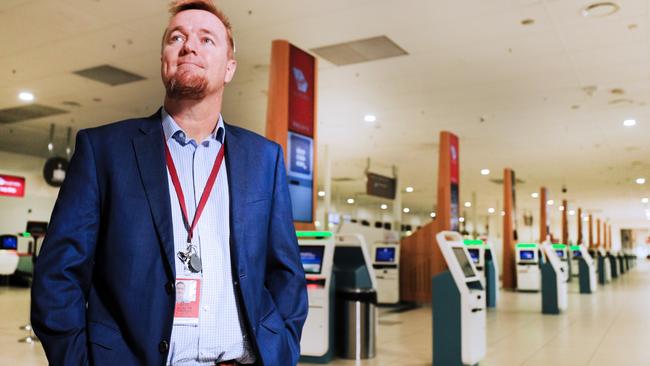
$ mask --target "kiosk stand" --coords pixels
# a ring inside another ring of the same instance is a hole
[[[373,246],[373,262],[372,266],[375,271],[377,282],[377,293],[378,303],[383,304],[395,304],[399,303],[399,255],[400,251],[399,244],[392,244],[378,243]]]
[[[597,253],[598,257],[598,261],[599,283],[603,285],[610,282],[612,277],[611,272],[611,263],[607,256],[607,254],[603,248],[599,248]]]
[[[567,274],[566,278],[569,283],[570,279],[571,268],[569,260],[568,246],[564,244],[553,244],[553,248],[560,260],[562,271]]]
[[[606,256],[608,260],[608,263],[610,263],[610,267],[611,279],[614,279],[618,278],[618,270],[617,261],[615,256],[611,251],[607,251]]]
[[[334,248],[334,238],[330,232],[305,231],[298,231],[297,235],[300,248],[301,261],[306,275],[309,306],[308,316],[304,325],[301,341],[301,362],[324,363],[331,361],[334,355],[334,346],[335,342],[334,333],[335,326],[334,301],[334,288],[333,284],[334,278],[332,271]]]
[[[588,250],[582,245],[571,246],[572,259],[573,258],[578,262],[577,268],[579,268],[578,272],[580,293],[583,294],[590,294],[596,292],[597,288],[596,267],[595,263]]]
[[[540,291],[541,276],[540,269],[539,244],[533,243],[527,244],[521,243],[516,245],[515,252],[516,250],[517,287],[517,291],[536,292]]]
[[[485,291],[478,273],[465,246],[461,235],[456,232],[444,231],[436,235],[437,242],[449,270],[432,277],[433,342],[433,366],[447,366],[476,365],[486,354],[486,328]]]
[[[486,307],[495,309],[498,297],[498,265],[496,262],[496,253],[490,243],[479,240],[469,240],[463,240],[470,256],[485,287],[486,293]]]
[[[568,306],[567,279],[568,275],[565,271],[555,249],[550,243],[546,243],[541,246],[544,252],[546,259],[542,265],[542,314],[560,314],[560,312],[566,310]]]

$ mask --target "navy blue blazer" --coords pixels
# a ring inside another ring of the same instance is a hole
[[[75,150],[53,211],[47,235],[35,265],[32,293],[31,322],[52,365],[165,365],[172,329],[175,300],[174,280],[175,276],[171,207],[164,153],[164,143],[160,112],[147,118],[128,120],[78,132]],[[240,307],[241,317],[260,364],[271,366],[294,365],[298,362],[301,332],[308,310],[306,286],[293,224],[282,149],[279,145],[249,131],[226,124],[226,163],[230,195],[230,210],[232,279]]]

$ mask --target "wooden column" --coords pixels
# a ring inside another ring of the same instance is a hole
[[[588,232],[589,248],[593,248],[595,247],[593,231],[593,215],[590,214],[588,217],[589,219],[588,228]]]
[[[540,190],[540,224],[539,222],[540,233],[539,242],[541,243],[545,241],[548,235],[548,229],[549,231],[548,222],[548,217],[547,194],[547,190],[545,187],[541,187]]]
[[[312,56],[292,45],[285,40],[274,40],[272,43],[267,106],[266,137],[282,146],[287,169],[289,169],[288,148],[289,131],[300,134],[312,139],[312,158],[311,165],[312,193],[311,222],[294,222],[295,230],[315,230],[315,221],[317,185],[317,123],[316,119],[317,113],[317,98],[318,60]],[[291,78],[296,76],[292,74],[291,69],[294,61],[306,70],[298,69],[302,72],[300,83],[300,98],[292,97],[292,93],[298,93],[291,86]],[[307,58],[313,61],[313,81],[309,77],[309,73],[301,63]],[[313,100],[313,105],[302,110],[299,106],[292,109],[292,104],[298,105],[302,103],[311,103]],[[307,115],[311,115],[311,121],[303,120]],[[306,113],[294,115],[292,111],[297,111]]]
[[[597,239],[596,246],[598,248],[600,248],[602,244],[601,237],[601,223],[600,219],[597,219],[596,222],[596,228],[597,236],[596,234]]]
[[[435,221],[437,224],[437,232],[448,230],[459,231],[459,213],[460,209],[459,200],[459,150],[458,137],[452,133],[447,131],[442,131],[440,135],[438,173],[437,196],[437,216]],[[438,274],[447,269],[444,259],[436,241],[434,247],[431,266],[431,276]],[[456,189],[451,188],[455,184]]]
[[[513,221],[513,201],[512,197],[513,185],[513,171],[507,167],[504,171],[503,187],[504,203],[503,210],[505,214],[503,217],[503,268],[502,273],[503,287],[506,289],[516,289],[517,285],[516,280],[515,244]]]
[[[568,203],[566,199],[565,198],[562,202],[563,209],[562,212],[562,237],[561,235],[562,244],[568,245],[569,244],[569,240],[568,235],[569,237],[568,219],[567,215],[568,209]]]
[[[577,214],[577,240],[576,245],[579,245],[583,244],[583,226],[582,209],[578,207]]]
[[[611,224],[607,224],[607,236],[608,250],[611,250],[612,247]]]

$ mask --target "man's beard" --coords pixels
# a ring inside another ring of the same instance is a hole
[[[199,100],[204,98],[206,94],[207,84],[207,80],[200,76],[192,75],[187,72],[179,71],[172,78],[168,80],[165,86],[166,88],[167,97],[174,99],[188,99]]]

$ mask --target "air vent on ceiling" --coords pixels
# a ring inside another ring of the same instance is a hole
[[[361,180],[362,179],[347,177],[336,177],[331,179],[333,180],[331,181],[340,182],[352,182]]]
[[[137,81],[144,80],[145,78],[139,75],[108,65],[103,65],[99,66],[76,71],[74,73],[80,76],[113,86],[121,85]]]
[[[394,42],[385,36],[379,36],[370,38],[343,43],[311,49],[311,51],[330,62],[339,66],[371,61],[405,55],[409,54]]]
[[[68,111],[38,104],[30,104],[25,106],[8,108],[0,110],[0,123],[4,124],[17,122],[32,119],[47,117],[64,113],[68,113]]]
[[[496,184],[498,184],[502,185],[503,183],[503,179],[501,178],[492,178],[494,179],[490,179],[490,181]],[[517,178],[516,179],[516,184],[525,184],[525,181],[521,179]]]

